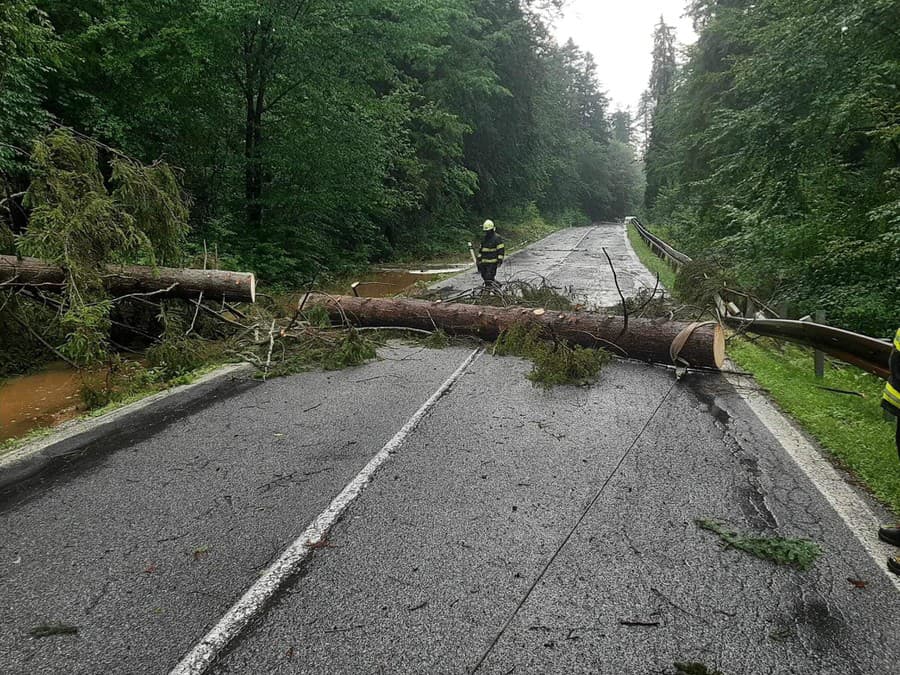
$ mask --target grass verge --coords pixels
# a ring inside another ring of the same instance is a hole
[[[900,515],[900,466],[894,441],[894,425],[884,419],[880,405],[883,383],[880,379],[853,367],[829,364],[823,379],[815,378],[812,350],[790,345],[781,346],[769,340],[751,341],[745,338],[737,338],[730,341],[729,356],[742,368],[753,373],[757,381],[786,412],[797,421],[836,459],[838,464],[850,471],[881,501]],[[844,394],[826,390],[820,387],[856,392],[862,396]]]
[[[655,255],[633,226],[627,226],[627,235],[632,246],[641,262],[654,274],[658,274],[662,285],[671,292],[675,285],[676,274],[668,264],[660,258]]]

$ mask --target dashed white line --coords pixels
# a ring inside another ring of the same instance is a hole
[[[230,642],[241,633],[250,621],[261,613],[270,599],[297,571],[309,555],[314,545],[323,540],[329,530],[353,501],[359,496],[376,471],[392,454],[396,452],[425,416],[462,376],[474,360],[482,353],[484,349],[477,349],[471,353],[457,369],[413,415],[401,429],[382,448],[330,504],[258,579],[207,634],[171,671],[171,675],[198,675],[206,671],[215,659]]]
[[[863,500],[821,453],[817,451],[805,437],[767,398],[764,394],[756,390],[754,382],[746,377],[729,374],[724,374],[727,379],[761,422],[765,425],[795,463],[807,476],[860,542],[864,548],[895,587],[900,591],[900,578],[886,569],[886,559],[894,550],[878,540],[877,531],[880,523],[877,517]]]

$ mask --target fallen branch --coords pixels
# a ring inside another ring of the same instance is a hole
[[[619,285],[615,268],[611,259],[605,247],[601,248],[608,262],[613,275],[613,279],[618,293],[620,297],[623,313],[623,326],[622,333],[626,332],[628,329],[628,320],[629,318],[626,300]]]
[[[19,318],[16,314],[11,312],[10,314],[15,321],[27,331],[46,348],[59,358],[76,370],[80,368],[75,363],[60,352],[29,326],[26,322]]]
[[[267,375],[271,364],[272,353],[274,348],[274,335],[276,323],[275,319],[273,319],[270,327],[268,341],[269,341],[269,345],[265,367],[265,375]]]

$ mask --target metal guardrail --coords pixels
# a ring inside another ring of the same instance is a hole
[[[645,228],[636,217],[631,216],[625,219],[625,223],[634,225],[641,238],[645,240],[654,252],[660,257],[668,259],[669,263],[676,267],[692,262],[692,258],[678,251],[659,238],[654,235]]]
[[[734,303],[726,302],[717,295],[715,299],[721,321],[742,330],[814,348],[885,379],[890,376],[889,360],[892,349],[891,341],[885,341],[820,323],[766,317],[764,310],[752,317],[743,317]],[[639,235],[646,241],[655,254],[664,259],[676,269],[693,261],[690,257],[678,251],[648,231],[636,217],[628,217],[625,222],[634,226]]]

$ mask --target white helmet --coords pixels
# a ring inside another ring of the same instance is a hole
[[[485,220],[483,224],[483,231],[488,232],[486,231],[491,231],[495,229],[495,226],[492,220]]]

